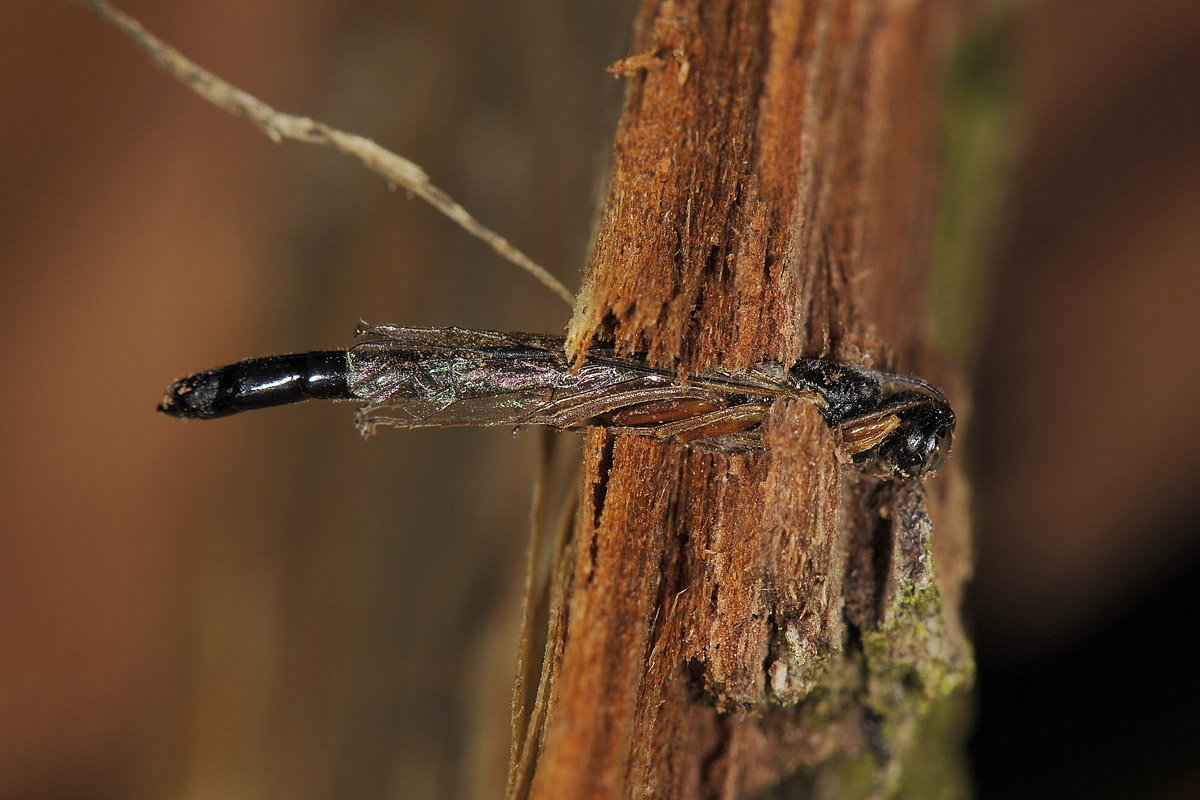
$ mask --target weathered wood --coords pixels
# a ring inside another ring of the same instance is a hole
[[[588,437],[571,575],[554,622],[554,656],[544,667],[547,702],[530,792],[533,798],[738,796],[786,781],[812,782],[813,794],[847,791],[835,765],[865,758],[870,768],[860,791],[885,791],[898,775],[923,708],[969,676],[969,651],[957,622],[959,588],[969,566],[957,463],[929,482],[929,510],[937,524],[937,584],[934,578],[925,491],[864,476],[840,459],[832,436],[815,409],[801,403],[774,407],[764,425],[766,449],[756,454],[713,453],[593,430]],[[700,3],[647,0],[639,11],[631,57],[613,67],[630,82],[606,206],[569,335],[576,355],[599,337],[691,374],[713,364],[736,369],[758,362],[816,355],[950,380],[924,346],[924,301],[935,179],[937,37],[932,34],[946,10],[929,3],[774,0]]]

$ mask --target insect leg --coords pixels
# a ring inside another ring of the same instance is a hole
[[[583,394],[559,400],[537,409],[518,424],[543,424],[562,429],[577,427],[606,414],[617,413],[626,408],[639,406],[649,403],[683,399],[721,403],[721,395],[709,391],[695,390],[689,396],[676,385],[640,386],[628,390],[595,394]]]
[[[722,405],[716,398],[673,398],[641,403],[618,409],[610,414],[610,420],[614,426],[641,426],[665,423],[693,417],[719,409]]]
[[[848,453],[852,455],[868,451],[876,447],[901,424],[900,418],[894,413],[862,415],[839,425],[843,445]]]
[[[684,419],[666,423],[650,428],[625,428],[626,431],[652,435],[656,438],[687,442],[708,438],[712,438],[749,429],[760,423],[769,405],[765,403],[756,403],[752,402],[721,408]]]

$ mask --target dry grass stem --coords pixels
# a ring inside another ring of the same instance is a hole
[[[482,224],[445,192],[433,184],[420,166],[383,148],[366,137],[342,131],[310,118],[280,112],[201,67],[149,32],[137,21],[102,0],[76,0],[126,35],[161,68],[206,100],[234,115],[250,121],[277,143],[285,139],[326,146],[360,160],[366,167],[387,179],[392,187],[400,186],[420,197],[471,234],[485,242],[504,258],[527,272],[574,308],[575,296],[550,273],[499,235]]]

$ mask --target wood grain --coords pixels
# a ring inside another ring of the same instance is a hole
[[[717,453],[593,431],[588,436],[570,583],[555,626],[560,656],[543,666],[550,691],[531,787],[531,797],[734,797],[790,782],[823,797],[847,791],[841,765],[866,759],[868,794],[894,786],[925,708],[968,679],[971,657],[956,616],[961,584],[969,568],[964,496],[955,461],[925,489],[882,481],[847,464],[817,410],[803,403],[780,403],[765,420],[763,453]],[[715,364],[728,368],[816,356],[922,374],[945,385],[952,377],[925,344],[925,296],[936,179],[936,72],[947,10],[930,3],[692,2],[644,2],[636,22],[632,55],[612,68],[630,83],[615,144],[609,193],[569,335],[574,355],[599,339],[689,374]]]

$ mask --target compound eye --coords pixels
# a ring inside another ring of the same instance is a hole
[[[938,468],[945,462],[950,450],[953,430],[949,424],[941,423],[933,432],[927,441],[927,448],[924,460],[924,470],[930,470]]]
[[[919,478],[940,466],[945,460],[950,450],[953,433],[953,422],[941,408],[930,406],[921,409],[908,420],[907,430],[897,437],[891,447],[885,447],[880,454],[884,461],[896,476],[904,479]]]

